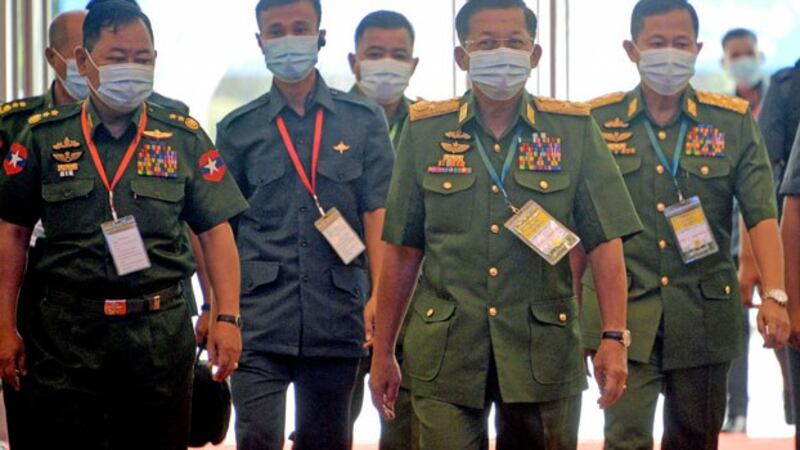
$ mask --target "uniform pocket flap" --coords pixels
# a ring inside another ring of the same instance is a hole
[[[680,162],[681,168],[690,173],[702,179],[708,179],[729,176],[731,169],[731,162],[725,158],[698,157],[696,158],[682,158]]]
[[[183,180],[164,180],[153,178],[138,178],[131,181],[131,188],[135,195],[164,201],[173,203],[178,202],[184,198],[185,192],[185,184]]]
[[[733,286],[731,282],[727,280],[723,273],[719,273],[710,276],[700,282],[700,288],[703,295],[706,299],[715,300],[727,300],[731,298],[733,291]]]
[[[242,293],[248,294],[260,287],[273,282],[277,279],[279,272],[280,264],[275,262],[246,261],[241,264],[242,278],[242,282],[241,287]]]
[[[333,267],[331,270],[332,284],[342,290],[350,293],[356,297],[361,297],[363,293],[367,292],[368,288],[366,283],[368,282],[367,274],[365,270],[358,267]]]
[[[259,170],[248,170],[246,175],[249,183],[256,186],[260,186],[271,183],[283,177],[286,170],[284,163],[277,160],[277,162],[268,162]]]
[[[423,188],[430,191],[446,195],[452,194],[469,189],[475,183],[476,177],[471,174],[426,174],[423,179]]]
[[[533,317],[538,321],[546,324],[564,327],[573,319],[574,307],[572,306],[574,302],[572,298],[567,298],[562,300],[536,303],[532,304],[530,307]]]
[[[349,182],[358,178],[362,175],[363,171],[362,165],[355,162],[349,162],[341,164],[334,164],[322,162],[321,161],[318,169],[319,173],[327,178],[340,182]]]
[[[454,313],[456,307],[454,302],[438,298],[438,297],[431,294],[424,293],[424,294],[417,296],[414,300],[413,306],[415,311],[423,321],[430,323],[437,322],[442,322],[451,318]]]
[[[623,175],[640,170],[642,163],[641,157],[632,155],[630,156],[621,156],[615,157],[615,161],[620,171]]]
[[[87,196],[94,188],[94,180],[90,179],[76,179],[72,180],[66,181],[42,185],[42,198],[48,202],[58,202]]]
[[[526,188],[543,193],[557,192],[565,189],[569,187],[570,183],[569,175],[565,173],[551,172],[515,171],[514,178],[518,184]]]

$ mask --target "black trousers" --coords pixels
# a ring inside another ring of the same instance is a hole
[[[350,426],[351,402],[360,358],[306,358],[244,351],[237,370],[232,376],[231,385],[234,404],[236,411],[236,437],[238,450],[282,450],[284,443],[286,404],[286,394],[289,384],[293,384],[295,393],[295,448],[299,450],[349,450],[351,438]]]

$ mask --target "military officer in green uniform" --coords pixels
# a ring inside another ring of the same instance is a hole
[[[413,102],[404,94],[419,61],[414,55],[415,32],[412,25],[405,16],[397,12],[381,10],[373,12],[364,17],[357,27],[355,34],[355,52],[349,55],[350,67],[357,80],[350,92],[371,99],[381,106],[386,116],[393,146],[396,149],[402,129],[408,117],[409,107]],[[395,407],[396,417],[394,421],[381,420],[381,434],[379,448],[387,450],[416,448],[417,424],[414,419],[409,391],[401,387]],[[365,357],[360,365],[351,408],[351,421],[353,425],[360,414],[363,401],[364,381],[371,363],[371,357]],[[371,301],[365,307],[366,346],[371,346],[374,334],[374,322],[375,302]],[[396,350],[398,361],[402,361],[402,330]]]
[[[83,25],[83,47],[75,52],[80,73],[87,77],[92,99],[31,115],[27,128],[11,143],[0,173],[0,291],[0,370],[4,382],[27,391],[41,433],[34,437],[32,448],[135,448],[186,449],[194,340],[182,284],[195,268],[183,227],[184,220],[197,232],[211,263],[209,269],[217,297],[217,316],[208,338],[212,361],[219,366],[216,378],[221,381],[235,369],[241,347],[238,326],[238,258],[228,220],[247,207],[213,145],[193,119],[143,102],[151,93],[155,55],[149,19],[136,8],[122,1],[93,6]],[[39,325],[29,330],[31,337],[23,342],[17,331],[15,312],[31,227],[41,218],[46,235],[36,269],[44,282]],[[136,89],[118,89],[135,84]]]
[[[498,448],[576,449],[581,396],[586,384],[578,322],[578,305],[572,290],[567,253],[580,238],[587,247],[600,284],[605,329],[609,332],[594,366],[602,390],[601,407],[610,406],[622,394],[626,377],[625,316],[625,280],[621,238],[640,231],[640,224],[622,180],[586,106],[531,96],[523,88],[542,51],[534,42],[537,18],[522,0],[470,0],[460,11],[455,22],[461,44],[454,52],[460,68],[468,71],[474,89],[461,98],[440,102],[420,102],[411,107],[409,121],[401,137],[387,207],[384,240],[388,243],[378,290],[377,324],[370,384],[374,404],[386,418],[392,418],[401,376],[394,355],[395,341],[410,301],[409,319],[404,342],[403,383],[411,391],[413,408],[420,425],[421,449],[477,449],[483,447],[490,407],[495,404],[498,417]]]
[[[624,243],[629,290],[628,323],[631,333],[628,388],[622,399],[606,411],[605,436],[607,449],[652,449],[653,422],[659,393],[665,394],[663,449],[716,448],[726,405],[726,379],[730,362],[742,352],[744,345],[737,273],[730,252],[733,199],[737,198],[763,278],[766,297],[759,311],[758,326],[768,348],[785,344],[789,332],[776,213],[768,156],[746,100],[694,90],[689,84],[701,44],[697,43],[698,21],[694,8],[684,0],[640,0],[633,10],[631,28],[632,39],[623,45],[632,62],[636,63],[643,82],[630,92],[607,95],[591,102],[594,116],[619,167],[644,226],[645,231]],[[596,350],[602,333],[596,282],[588,275],[584,277],[582,326],[585,345]]]

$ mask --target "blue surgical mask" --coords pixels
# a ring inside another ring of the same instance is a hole
[[[154,79],[154,66],[150,65],[131,63],[116,64],[97,66],[89,55],[89,62],[98,70],[100,85],[96,90],[90,83],[89,88],[97,95],[100,100],[110,108],[118,112],[127,114],[135,110],[148,98],[152,95]]]
[[[531,69],[531,52],[500,47],[496,49],[487,51],[477,51],[469,53],[470,59],[468,72],[470,79],[477,87],[483,93],[493,100],[502,101],[511,99],[522,90],[530,75]]]
[[[319,49],[318,45],[319,35],[302,36],[288,35],[283,37],[261,41],[267,67],[277,79],[287,83],[297,83],[305,79],[317,63]]]
[[[385,58],[378,60],[364,60],[359,63],[360,77],[358,88],[364,95],[382,105],[390,105],[400,100],[403,96],[413,71],[413,64],[390,58]]]
[[[761,80],[761,63],[756,57],[740,57],[730,62],[728,69],[730,74],[733,78],[738,86],[744,86],[751,88],[757,85]]]
[[[694,53],[673,48],[665,48],[640,51],[639,71],[643,82],[657,93],[664,96],[677,94],[687,87],[695,72],[695,66],[697,55]]]
[[[71,98],[77,100],[82,100],[88,97],[90,92],[86,78],[79,74],[76,62],[74,58],[69,59],[65,59],[59,52],[54,50],[55,55],[64,62],[67,69],[66,75],[63,79],[56,70],[55,76],[62,85]]]

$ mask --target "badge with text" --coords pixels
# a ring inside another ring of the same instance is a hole
[[[551,265],[555,265],[565,256],[580,242],[580,238],[559,222],[548,213],[538,204],[531,200],[526,203],[521,209],[505,223],[505,227],[509,230],[542,257]]]
[[[315,226],[325,238],[344,263],[345,265],[349,264],[365,251],[365,246],[357,234],[340,212],[336,208],[332,208],[322,217],[315,222]]]
[[[681,256],[684,263],[688,264],[716,253],[719,249],[703,209],[699,197],[695,196],[684,201],[666,208],[664,213],[678,241]]]
[[[150,268],[151,264],[144,245],[142,237],[135,220],[134,216],[127,216],[114,221],[106,222],[101,225],[104,236],[118,274],[119,276],[123,276]]]

